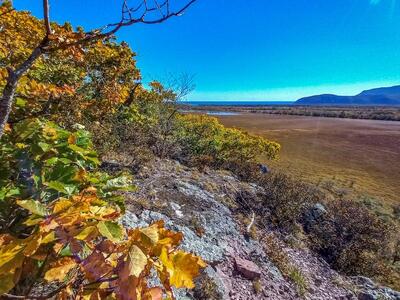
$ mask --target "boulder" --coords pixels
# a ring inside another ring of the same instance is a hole
[[[316,224],[327,214],[327,210],[326,209],[322,204],[318,203],[317,203],[307,211],[304,215],[304,224],[306,231],[308,231]]]
[[[256,264],[251,261],[239,258],[240,257],[235,257],[235,263],[237,271],[243,275],[246,279],[253,280],[260,277],[261,275],[261,271],[259,267]]]

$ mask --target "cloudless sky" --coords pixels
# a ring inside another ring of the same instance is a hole
[[[164,78],[168,72],[195,74],[196,90],[189,96],[189,100],[294,100],[303,96],[322,93],[355,94],[367,88],[400,84],[400,0],[199,0],[181,17],[172,19],[160,25],[136,25],[125,28],[117,34],[118,39],[128,42],[137,54],[137,61],[146,80]],[[111,22],[119,20],[121,0],[50,0],[52,20],[60,22],[70,21],[74,25],[81,25],[88,29],[100,27]],[[41,0],[14,0],[14,5],[19,9],[31,10],[38,17],[42,17]],[[178,5],[184,0],[170,0]]]

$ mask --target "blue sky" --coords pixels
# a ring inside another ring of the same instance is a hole
[[[303,96],[322,93],[353,94],[367,88],[400,84],[400,0],[199,0],[182,16],[159,25],[137,25],[123,29],[117,35],[119,40],[127,41],[137,53],[138,64],[146,80],[163,78],[170,72],[195,74],[197,89],[189,96],[189,100],[294,100]],[[69,21],[74,25],[83,25],[86,29],[98,27],[119,19],[120,0],[50,0],[52,19],[59,22]],[[40,0],[13,0],[16,8],[30,10],[37,16],[42,16]],[[170,0],[180,3],[184,0]]]

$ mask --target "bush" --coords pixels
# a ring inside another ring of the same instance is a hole
[[[95,169],[99,162],[96,153],[92,150],[89,134],[83,130],[69,132],[50,122],[34,119],[25,121],[12,128],[8,127],[0,145],[1,168],[0,189],[1,216],[0,239],[0,295],[11,292],[29,298],[35,297],[50,298],[57,295],[63,298],[106,298],[111,295],[120,299],[160,299],[164,293],[173,298],[172,287],[194,288],[193,279],[205,265],[201,259],[177,249],[183,237],[181,233],[175,233],[164,228],[163,222],[157,222],[148,227],[127,230],[117,221],[123,214],[122,199],[114,195],[114,191],[131,190],[130,181],[126,176],[112,177]],[[149,287],[146,280],[154,270],[161,278],[161,287]],[[37,295],[37,283],[43,287],[44,294]]]
[[[314,204],[323,200],[324,194],[315,187],[300,181],[296,180],[289,176],[281,173],[275,173],[262,177],[259,183],[265,190],[264,198],[258,210],[259,211],[268,211],[270,216],[270,221],[281,229],[289,231],[293,231],[297,229],[302,217],[303,213]],[[266,212],[264,212],[260,215],[266,215]]]
[[[227,167],[232,163],[240,163],[253,162],[262,156],[270,158],[275,158],[278,154],[281,145],[258,136],[252,135],[238,129],[224,127],[216,118],[200,115],[179,115],[177,118],[177,129],[175,132],[175,138],[181,148],[180,159],[190,163],[202,157],[207,157],[210,165],[217,167]]]
[[[363,275],[382,279],[386,276],[391,264],[390,262],[394,254],[396,239],[396,232],[390,224],[382,220],[372,212],[357,202],[346,200],[336,200],[328,203],[328,212],[321,221],[315,224],[309,228],[309,235],[311,239],[313,249],[319,253],[329,263],[337,270],[349,275]],[[389,277],[386,277],[387,281],[389,281]]]

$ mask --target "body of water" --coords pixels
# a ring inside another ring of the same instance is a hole
[[[213,111],[195,110],[180,110],[181,113],[200,113],[209,115],[220,116],[231,116],[240,115],[240,113],[236,112],[217,111]]]

